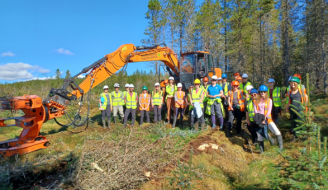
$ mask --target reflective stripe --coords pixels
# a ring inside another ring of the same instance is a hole
[[[120,90],[117,94],[114,90],[112,93],[111,92],[113,99],[112,97],[113,101],[112,99],[113,103],[113,106],[123,105],[124,97],[123,99],[123,94]]]

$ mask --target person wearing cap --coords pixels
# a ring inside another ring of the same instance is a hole
[[[231,130],[233,125],[233,121],[236,117],[237,122],[236,131],[238,136],[239,135],[241,134],[241,126],[242,116],[242,112],[244,112],[245,106],[245,101],[243,95],[243,90],[239,89],[239,85],[240,85],[238,81],[234,81],[231,83],[232,87],[232,91],[229,91],[228,96],[228,102],[229,106],[228,108],[229,114],[228,127],[226,133],[227,137],[231,137]]]
[[[246,93],[246,100],[245,98],[246,106],[248,102],[251,98],[250,94],[250,90],[254,88],[252,85],[248,85],[247,87],[246,85],[246,91],[249,93]]]
[[[179,83],[177,85],[177,91],[175,91],[175,96],[174,94],[175,102],[175,112],[174,121],[172,127],[173,128],[175,128],[177,118],[180,113],[180,117],[179,121],[181,127],[183,120],[184,110],[186,106],[186,102],[185,100],[186,98],[185,93],[186,92],[182,91],[182,85],[183,84]]]
[[[191,99],[190,101],[191,97],[191,93],[194,87],[191,85],[190,87],[189,85],[188,94],[186,96],[186,100],[185,98],[186,102],[186,106],[189,106],[189,109],[186,110],[186,114],[189,114],[189,111],[193,110],[192,109],[191,102],[190,104]]]
[[[246,107],[246,115],[247,127],[249,131],[251,134],[252,141],[253,145],[257,144],[257,135],[254,124],[254,118],[255,114],[254,110],[255,106],[255,102],[257,98],[258,91],[254,88],[252,88],[249,93],[250,95],[250,99],[247,104]]]
[[[235,81],[237,81],[237,79],[240,75],[237,71],[235,74],[234,72],[234,76],[233,74]]]
[[[116,117],[117,119],[117,112],[119,112],[119,114],[122,120],[123,120],[124,116],[123,107],[124,101],[124,97],[123,92],[119,91],[119,87],[120,87],[118,83],[115,83],[114,86],[115,90],[111,93],[113,104],[113,115],[115,125],[117,122]]]
[[[149,124],[150,122],[149,114],[149,110],[151,99],[151,97],[149,93],[148,95],[148,90],[147,86],[143,86],[142,90],[142,94],[140,94],[139,101],[140,118],[139,126],[140,124],[140,127],[143,123],[144,115],[146,115],[147,121]]]
[[[218,77],[217,84],[221,86],[222,88],[222,78],[220,77]]]
[[[176,85],[174,83],[174,79],[171,75],[171,77],[169,77],[169,84],[167,85],[165,90],[167,94],[166,98],[167,112],[167,117],[168,123],[170,123],[171,115],[171,109],[174,109],[175,107],[174,94],[177,89]],[[173,112],[174,114],[174,111]]]
[[[207,95],[206,95],[208,87],[209,87],[208,82],[209,81],[208,77],[204,77],[203,80],[203,85],[201,85],[201,89],[202,88],[204,93],[204,97],[203,104],[205,108],[207,107],[207,103],[208,99]]]
[[[130,114],[131,114],[132,122],[132,127],[134,126],[135,122],[135,117],[137,105],[138,100],[138,96],[136,92],[133,92],[134,88],[134,86],[135,85],[131,84],[129,86],[129,91],[126,96],[125,99],[126,108],[124,116],[124,127],[128,126],[127,125],[127,121]]]
[[[290,90],[291,82],[292,77],[296,77],[299,78],[300,82],[298,86],[299,90],[303,90],[305,93],[306,95],[306,89],[304,85],[302,83],[301,85],[301,80],[302,78],[300,74],[294,74],[294,75],[289,77],[289,82],[290,84],[286,90],[286,104],[288,104],[289,98],[289,94]]]
[[[242,82],[240,84],[240,89],[243,90],[243,91],[245,94],[244,98],[245,96],[246,98],[246,94],[248,94],[248,90],[247,92],[246,87],[247,86],[252,84],[246,80],[248,80],[248,75],[245,73],[244,73],[241,78],[242,78]]]
[[[208,101],[206,110],[207,114],[211,115],[212,126],[212,130],[216,128],[216,120],[215,115],[217,114],[218,117],[220,122],[220,130],[224,129],[223,128],[223,120],[224,114],[223,109],[223,105],[220,98],[224,96],[223,91],[221,86],[217,84],[217,76],[214,75],[211,80],[211,83],[212,85],[208,87],[207,93],[207,97],[210,99]]]
[[[165,79],[163,82],[164,86],[162,87],[161,87],[163,95],[163,103],[161,109],[161,116],[164,117],[165,117],[165,115],[167,112],[166,97],[167,97],[166,86],[167,86],[169,82],[168,79]],[[165,119],[166,118],[162,118],[161,120]]]
[[[226,123],[228,119],[229,114],[228,113],[228,92],[232,90],[231,86],[229,82],[227,82],[227,74],[223,73],[225,74],[222,74],[222,87],[224,95],[224,96],[221,97],[223,104],[225,114],[224,121]]]
[[[129,91],[129,86],[131,85],[127,83],[126,85],[125,83],[125,91],[123,93],[123,113],[125,113],[126,107],[126,105],[124,99]]]
[[[237,80],[239,83],[240,85],[242,82],[242,77],[241,76],[237,76]],[[241,90],[243,90],[242,88]],[[240,88],[239,87],[239,89],[240,89]]]
[[[155,88],[153,92],[152,90],[152,107],[154,111],[154,123],[157,124],[157,122],[161,122],[162,116],[161,117],[161,112],[163,101],[163,93],[161,89],[160,90],[160,85],[159,83],[155,83]]]
[[[275,124],[278,125],[278,117],[280,113],[281,115],[281,107],[282,103],[281,98],[282,97],[281,93],[281,88],[275,86],[275,80],[272,78],[271,77],[268,81],[269,90],[268,93],[269,98],[273,101],[272,112],[271,110],[272,116],[272,118]]]
[[[308,97],[306,93],[305,89],[301,89],[299,86],[300,82],[299,78],[295,77],[292,77],[291,81],[290,79],[291,84],[290,87],[288,104],[286,106],[286,116],[288,117],[289,114],[291,121],[291,132],[293,135],[293,140],[291,141],[295,141],[297,137],[294,129],[297,127],[297,123],[296,120],[299,119],[300,119],[298,115],[300,114],[298,114],[293,111],[294,110],[299,113],[301,113],[303,110],[302,104],[305,104],[306,107],[308,103]]]
[[[197,131],[198,131],[199,125],[199,123],[201,123],[201,127],[203,131],[205,128],[204,111],[203,102],[204,96],[203,89],[200,88],[200,83],[201,83],[199,79],[195,79],[194,83],[195,87],[191,92],[190,101],[190,107],[192,111],[191,110],[190,116],[191,122],[191,126]],[[196,113],[199,113],[198,109],[201,109],[201,116],[199,117],[200,116]],[[198,104],[199,106],[199,107],[196,105],[194,104]]]
[[[110,128],[110,122],[111,112],[113,109],[112,98],[110,93],[108,93],[108,88],[109,88],[106,84],[103,88],[104,92],[100,94],[99,101],[99,106],[102,114],[102,118],[103,128],[107,129],[106,128],[106,117],[107,115],[108,124],[108,128]]]

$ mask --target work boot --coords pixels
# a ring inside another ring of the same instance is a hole
[[[232,136],[230,130],[226,130],[226,137],[231,137]]]
[[[106,121],[104,120],[102,120],[104,130],[105,128],[106,130]]]
[[[216,128],[216,124],[214,122],[212,125],[212,129],[215,129]]]
[[[175,128],[177,117],[175,115],[174,120],[172,126],[172,128]]]
[[[198,122],[194,124],[194,127],[195,131],[198,131],[199,127],[199,123]]]
[[[259,146],[261,153],[261,155],[264,151],[264,142],[262,141],[258,141]]]
[[[201,125],[201,130],[205,130],[206,129],[206,125],[207,124],[203,123]]]
[[[283,150],[283,142],[282,135],[277,135],[276,138],[277,136],[278,145],[280,150]]]
[[[268,134],[269,139],[268,139],[271,145],[275,145],[276,143],[275,139],[269,135]]]
[[[114,118],[114,120],[115,126],[117,122],[116,121],[117,116],[112,117]]]
[[[110,130],[110,123],[111,123],[110,119],[108,119],[108,127]]]
[[[183,126],[183,119],[180,115],[179,124],[180,128],[184,127]]]
[[[220,129],[221,130],[223,130],[223,124],[221,124]]]

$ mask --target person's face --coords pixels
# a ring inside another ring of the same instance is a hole
[[[169,80],[169,83],[172,84],[173,84],[173,80]]]
[[[255,93],[251,94],[252,101],[253,100],[255,100],[257,96],[257,95],[258,94]]]
[[[129,91],[129,87],[124,88],[127,90],[125,91]]]
[[[218,80],[218,83],[221,84],[222,84],[222,80]]]
[[[156,88],[155,89],[159,90],[160,86],[158,85],[154,87]]]
[[[115,87],[115,91],[118,92],[119,91],[119,87]]]
[[[238,80],[239,83],[242,83],[242,80]]]
[[[260,91],[260,95],[263,99],[264,98],[267,92],[265,91]]]
[[[236,91],[237,90],[239,86],[234,85],[233,87],[232,85],[233,90]]]
[[[129,89],[131,93],[134,89],[134,87],[131,87]]]
[[[274,86],[274,82],[269,82],[268,84],[270,88],[273,88]]]
[[[291,87],[294,88],[298,87],[298,83],[294,82],[291,82]]]
[[[143,90],[143,93],[146,94],[147,92],[147,90]]]
[[[199,89],[200,85],[201,84],[194,84],[196,89]]]
[[[177,88],[179,92],[180,91],[183,89],[180,87]]]
[[[222,79],[223,83],[226,83],[228,81],[226,80],[228,79],[224,78]]]
[[[216,85],[217,83],[217,81],[213,79],[211,81],[212,85]]]
[[[234,76],[235,80],[237,80],[238,76]]]
[[[104,92],[107,93],[108,93],[108,88],[104,89]]]
[[[242,78],[243,83],[246,83],[247,82],[247,78]]]
[[[208,82],[206,81],[203,82],[204,86],[207,86]]]

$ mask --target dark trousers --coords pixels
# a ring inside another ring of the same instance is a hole
[[[248,131],[251,133],[252,142],[254,142],[252,143],[256,142],[257,138],[257,135],[256,130],[254,124],[254,122],[249,122],[252,124],[250,125],[247,124]]]
[[[133,126],[135,122],[135,117],[136,109],[128,108],[126,108],[125,112],[124,121],[124,125],[128,124],[127,123],[128,118],[131,112],[132,124]]]
[[[162,105],[161,113],[163,114],[161,114],[164,118],[165,116],[165,115],[167,112],[167,106],[165,101]],[[162,117],[162,119],[163,119],[163,118]]]
[[[140,116],[141,114],[139,125],[142,125],[143,123],[144,115],[146,115],[147,121],[149,123],[150,123],[149,112],[150,111],[140,110]]]
[[[239,133],[241,132],[241,128],[242,112],[239,110],[241,109],[238,109],[234,108],[234,111],[229,111],[228,129],[230,132],[233,125],[233,122],[235,118],[237,119],[236,132]]]
[[[199,118],[197,118],[196,114],[194,114],[194,118],[191,113],[192,113],[192,110],[190,110],[190,115],[191,123],[192,127],[196,122],[202,123],[200,124],[205,124],[204,115],[204,108],[202,108],[202,112],[203,112],[202,116]]]
[[[106,110],[103,110],[101,111],[102,115],[102,120],[105,120],[107,115],[107,119],[110,120],[111,114],[111,112],[110,105],[108,105]]]
[[[158,122],[160,122],[162,118],[161,117],[161,108],[159,108],[159,105],[154,105],[154,122],[160,121]]]
[[[272,108],[272,112],[271,110],[272,116],[272,118],[275,124],[278,125],[278,121],[280,121],[278,119],[281,108],[282,107],[275,107],[273,104]]]

